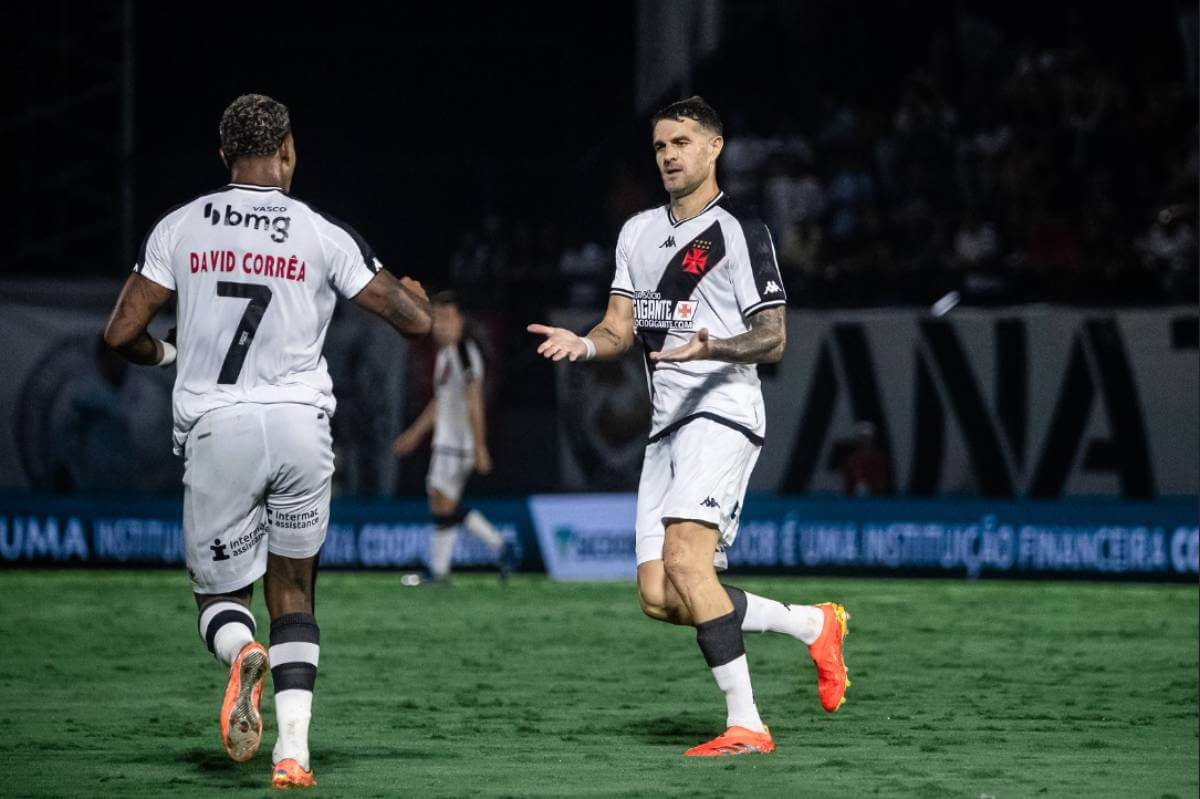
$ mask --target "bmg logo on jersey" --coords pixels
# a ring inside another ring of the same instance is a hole
[[[252,211],[237,211],[227,203],[223,212],[214,208],[212,203],[205,203],[204,216],[214,226],[221,224],[233,227],[244,227],[249,229],[269,231],[271,240],[280,243],[287,241],[290,224],[290,216],[273,216],[269,214],[288,210],[283,206],[254,206]]]

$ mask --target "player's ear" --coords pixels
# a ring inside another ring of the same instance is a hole
[[[231,168],[225,154],[223,148],[219,148],[218,152],[220,157],[221,161],[226,168]]]
[[[719,156],[723,149],[724,141],[723,136],[717,135],[710,140],[710,147],[712,155],[712,159],[715,161]]]
[[[279,150],[279,155],[282,161],[286,164],[293,165],[296,158],[294,139],[290,131],[281,143]]]

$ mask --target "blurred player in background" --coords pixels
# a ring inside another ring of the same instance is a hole
[[[765,438],[765,410],[755,364],[779,362],[786,344],[785,297],[768,228],[718,189],[715,166],[724,143],[719,115],[698,96],[666,106],[653,117],[653,148],[669,203],[637,214],[623,225],[616,248],[616,273],[605,318],[585,336],[535,323],[528,331],[545,337],[537,352],[554,361],[619,358],[639,338],[645,349],[653,412],[638,494],[636,526],[637,581],[642,609],[652,619],[695,627],[700,648],[727,702],[726,732],[685,752],[689,756],[717,756],[774,751],[775,745],[755,706],[742,631],[785,632],[805,643],[817,667],[819,699],[831,713],[841,705],[849,682],[841,651],[849,617],[841,605],[792,606],[720,584],[716,571],[726,565],[725,549],[734,542],[748,481]]]
[[[433,337],[438,349],[435,362],[433,397],[413,423],[395,439],[393,451],[399,458],[410,454],[433,432],[432,453],[426,484],[430,507],[435,523],[430,549],[429,578],[432,582],[447,584],[458,527],[462,526],[494,552],[502,579],[506,579],[511,569],[511,551],[498,531],[480,511],[464,509],[460,503],[464,486],[474,471],[486,476],[493,468],[486,440],[483,382],[484,364],[477,344],[464,335],[465,320],[454,294],[446,290],[432,297],[433,319]],[[406,575],[406,584],[417,584],[421,580]]]
[[[327,532],[333,459],[329,424],[336,405],[322,349],[338,293],[380,316],[406,337],[428,333],[432,311],[418,282],[390,275],[357,232],[290,195],[297,155],[287,107],[264,95],[243,95],[226,108],[219,126],[222,159],[231,170],[231,184],[170,209],[150,230],[105,330],[105,341],[134,364],[178,367],[174,393],[174,449],[185,458],[183,523],[187,566],[199,611],[199,634],[210,651],[230,669],[220,716],[221,739],[227,754],[238,762],[252,758],[263,735],[259,704],[265,670],[272,671],[279,736],[273,751],[272,785],[285,788],[315,785],[308,751],[308,731],[319,656],[319,630],[314,613],[317,555]],[[177,295],[178,347],[149,335],[147,325],[173,294]],[[271,625],[269,653],[255,638],[255,622],[250,607],[254,582],[262,576]]]

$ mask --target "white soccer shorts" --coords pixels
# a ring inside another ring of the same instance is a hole
[[[685,424],[647,447],[638,491],[636,525],[636,557],[638,566],[649,561],[661,559],[665,533],[663,519],[691,520],[707,523],[719,529],[720,537],[713,563],[721,570],[726,564],[725,549],[732,545],[738,530],[741,510],[750,477],[762,446],[750,440],[744,432],[702,417]]]
[[[474,456],[464,451],[434,447],[426,480],[427,491],[435,490],[456,503],[460,500],[464,487],[474,469]]]
[[[265,573],[268,553],[299,559],[317,555],[328,529],[331,480],[335,468],[328,414],[315,406],[288,403],[270,404],[241,403],[206,413],[186,436],[184,486],[184,534],[187,567],[196,593],[217,594],[236,590],[251,584]]]

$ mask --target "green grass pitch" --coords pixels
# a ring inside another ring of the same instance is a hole
[[[730,579],[737,585],[787,601],[842,600],[853,614],[846,655],[854,684],[841,711],[828,717],[817,703],[813,670],[802,645],[780,636],[751,635],[746,642],[760,709],[778,741],[775,755],[687,761],[681,751],[721,730],[725,707],[689,631],[644,620],[630,584],[556,584],[539,577],[521,577],[503,589],[489,575],[458,576],[452,589],[402,588],[395,573],[328,573],[318,583],[322,649],[311,744],[319,787],[312,795],[356,797],[696,797],[1031,796],[1196,797],[1198,788],[1198,594],[1196,586],[817,579]],[[215,718],[226,675],[198,641],[192,602],[182,572],[0,572],[0,792],[4,796],[257,796],[267,794],[274,725],[269,690],[263,693],[267,728],[263,748],[250,764],[232,764],[220,751]],[[260,596],[255,596],[262,640],[266,637]]]

